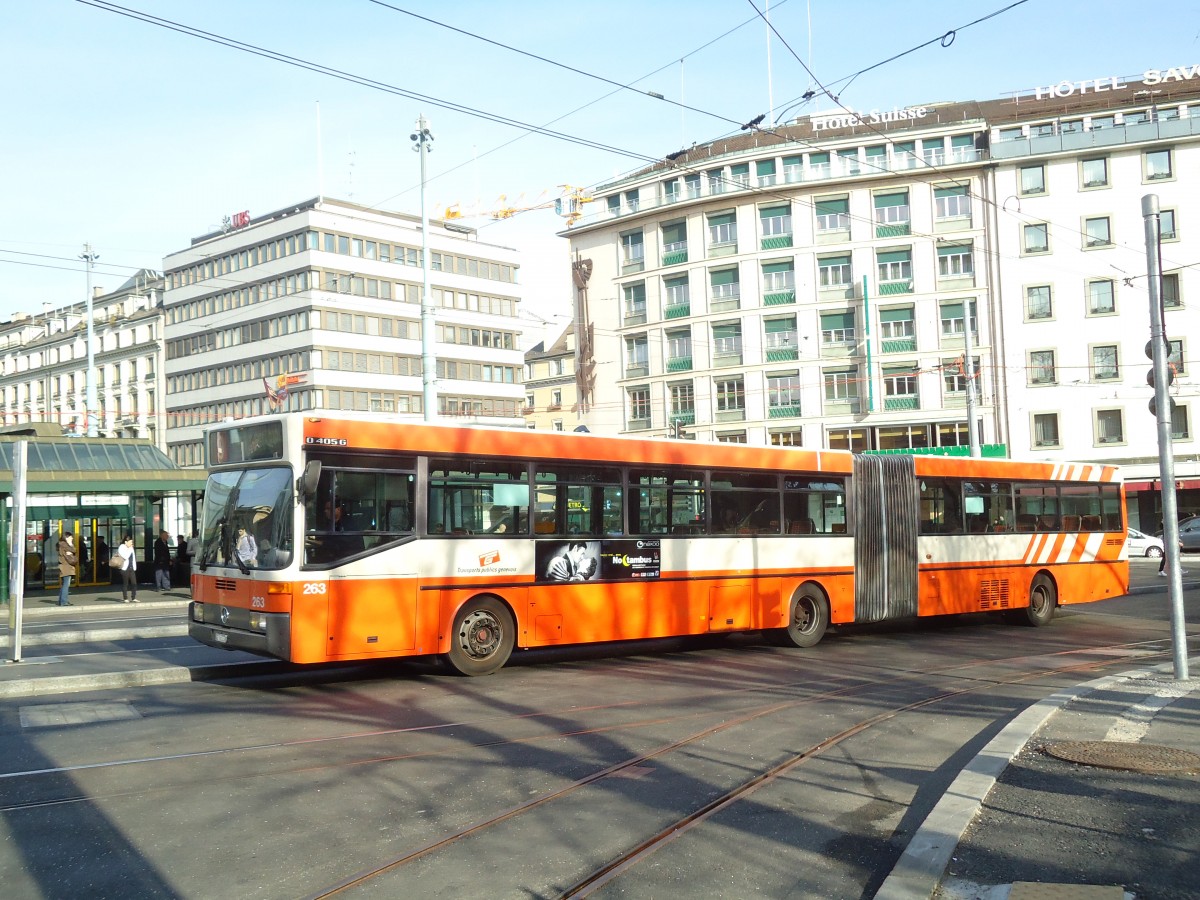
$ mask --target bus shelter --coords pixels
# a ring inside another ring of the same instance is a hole
[[[12,516],[14,445],[20,439],[28,442],[25,530],[22,545],[25,555],[26,589],[58,588],[57,542],[63,533],[73,532],[80,557],[75,582],[81,586],[112,583],[107,560],[126,534],[133,534],[141,572],[152,573],[153,543],[160,530],[188,535],[195,531],[200,500],[207,475],[206,469],[180,468],[149,440],[50,436],[28,432],[0,434],[0,547],[9,548]],[[8,552],[0,553],[0,602],[8,601],[10,561]]]

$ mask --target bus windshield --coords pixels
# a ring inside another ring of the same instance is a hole
[[[281,466],[216,472],[210,475],[206,488],[198,566],[203,570],[210,566],[235,566],[245,573],[252,569],[279,569],[290,564],[293,554],[293,493],[291,468]]]

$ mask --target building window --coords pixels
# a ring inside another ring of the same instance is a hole
[[[1173,176],[1172,159],[1172,151],[1168,149],[1148,151],[1144,154],[1144,172],[1145,180],[1149,181],[1169,179]]]
[[[661,226],[662,242],[662,265],[675,265],[687,261],[687,249],[686,222],[681,221]]]
[[[1045,253],[1049,251],[1048,240],[1048,225],[1044,223],[1028,224],[1023,226],[1023,234],[1022,251],[1027,254],[1040,253]]]
[[[1029,355],[1029,370],[1030,384],[1037,385],[1045,385],[1057,383],[1055,367],[1055,350],[1043,350],[1041,351],[1031,351]]]
[[[886,293],[887,289],[882,286],[890,284],[905,284],[911,282],[912,274],[911,251],[906,249],[905,250],[883,251],[877,251],[878,277],[882,292]]]
[[[786,262],[766,263],[762,264],[763,282],[763,290],[764,294],[790,291],[794,289],[794,265],[790,260]]]
[[[1034,446],[1042,448],[1059,447],[1060,443],[1057,413],[1033,414],[1033,428]]]
[[[679,417],[685,419],[690,423],[694,420],[695,403],[694,398],[694,388],[691,382],[671,384],[669,388],[669,400],[672,417]]]
[[[635,422],[648,424],[650,419],[650,392],[648,387],[637,387],[628,389],[627,395],[628,401],[629,419],[631,424]]]
[[[789,205],[777,206],[760,208],[760,218],[763,238],[783,236],[792,234],[791,214]]]
[[[853,311],[839,312],[822,313],[820,316],[822,345],[833,346],[850,345],[855,342],[855,328],[854,321],[855,315]]]
[[[725,245],[736,245],[737,237],[736,214],[732,212],[708,215],[709,245],[715,247]]]
[[[1115,444],[1124,443],[1123,426],[1123,412],[1119,408],[1109,410],[1097,410],[1095,414],[1096,436],[1097,443],[1104,444]]]
[[[790,429],[792,430],[769,431],[768,437],[771,446],[782,446],[799,447],[803,446],[802,433],[802,429]]]
[[[741,360],[742,346],[741,326],[739,322],[732,323],[716,323],[712,325],[713,361],[715,365],[728,365]]]
[[[624,311],[626,324],[636,324],[645,321],[646,313],[646,293],[644,281],[626,285],[623,289],[624,299]]]
[[[876,227],[876,237],[891,237],[901,234],[908,234],[910,230],[911,216],[907,190],[875,195],[873,199]]]
[[[1177,375],[1182,375],[1186,374],[1184,351],[1184,340],[1168,340],[1168,364],[1173,366]]]
[[[778,359],[796,358],[797,344],[797,329],[795,316],[774,319],[765,319],[764,324],[764,346],[767,351],[768,362]]]
[[[646,334],[627,337],[625,341],[626,353],[626,377],[643,377],[648,374],[648,340]]]
[[[818,233],[841,232],[848,232],[850,228],[849,205],[848,197],[820,199],[815,201],[814,206],[816,214],[816,229]]]
[[[1118,349],[1116,345],[1096,345],[1091,348],[1092,374],[1093,381],[1104,381],[1115,380],[1119,378],[1118,356]]]
[[[904,340],[914,337],[914,309],[911,305],[906,307],[884,309],[880,310],[880,332],[883,340]],[[885,345],[885,353],[887,349]]]
[[[621,235],[622,253],[623,264],[626,266],[637,265],[644,262],[644,247],[642,230]]]
[[[1188,407],[1184,405],[1176,405],[1172,406],[1171,413],[1171,438],[1174,440],[1185,440],[1190,438]]]
[[[783,412],[791,416],[800,416],[801,392],[800,376],[798,372],[788,372],[786,373],[768,373],[767,377],[768,395],[768,410],[773,416]]]
[[[846,255],[818,258],[819,289],[844,289],[852,283],[851,255]]]
[[[1084,219],[1085,248],[1106,247],[1111,245],[1110,219],[1106,216]]]
[[[885,398],[915,398],[917,394],[917,375],[912,365],[904,366],[889,366],[883,368],[883,379]]]
[[[1042,194],[1046,192],[1045,171],[1044,165],[1022,166],[1020,172],[1020,194],[1025,195]]]
[[[663,279],[665,298],[665,311],[669,317],[671,310],[679,311],[690,307],[689,285],[687,275]]]
[[[690,328],[665,332],[668,371],[673,370],[690,369],[692,360],[691,335]]]
[[[744,384],[742,376],[731,379],[719,380],[715,382],[714,389],[716,400],[716,408],[718,412],[733,412],[745,410],[745,397]]]
[[[1026,287],[1026,318],[1030,320],[1051,318],[1053,313],[1051,286],[1047,285],[1039,285]]]
[[[865,428],[847,428],[845,429],[830,429],[827,433],[827,445],[829,449],[848,450],[855,452],[862,452],[870,449],[870,431]]]
[[[710,272],[710,281],[713,301],[732,300],[737,300],[740,296],[739,270],[735,267],[730,269],[714,270]]]
[[[941,326],[941,333],[944,338],[962,337],[965,326],[964,317],[964,303],[960,301],[945,301],[940,304],[939,310]],[[968,300],[971,319],[971,330],[973,338],[978,339],[977,305],[974,299]]]
[[[1115,313],[1114,281],[1103,279],[1089,281],[1087,285],[1088,303],[1088,315],[1105,315]]]
[[[859,395],[859,386],[856,369],[847,369],[843,370],[828,370],[823,373],[824,393],[827,402],[844,403],[855,401]]]
[[[1169,308],[1176,308],[1182,306],[1180,295],[1180,281],[1178,273],[1164,273],[1161,277],[1161,294],[1163,305]]]
[[[564,431],[563,420],[559,419],[554,419],[556,420],[552,420],[552,430],[560,432]]]
[[[1081,184],[1083,188],[1092,188],[1108,186],[1108,160],[1106,156],[1097,158],[1083,159],[1080,163],[1080,172]]]
[[[525,406],[526,410],[533,410],[535,402],[534,399],[534,394],[531,393],[526,395],[525,402]]]
[[[965,369],[965,354],[955,359],[943,360],[941,366],[943,375],[944,391],[948,394],[965,394],[967,381]],[[979,357],[972,356],[972,368],[973,378],[978,380],[980,371],[980,362]]]
[[[561,408],[562,402],[562,393],[561,389],[556,389],[551,392],[550,409]]]
[[[969,218],[971,214],[971,198],[966,185],[946,188],[935,188],[934,192],[935,200],[935,218],[940,220],[958,218]]]
[[[1174,210],[1160,210],[1159,222],[1160,224],[1160,238],[1163,240],[1174,240],[1178,238],[1176,230],[1176,215]]]
[[[963,244],[961,245],[940,245],[937,250],[938,260],[938,273],[940,278],[960,278],[973,276],[973,244]]]

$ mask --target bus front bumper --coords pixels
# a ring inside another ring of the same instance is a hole
[[[251,629],[247,611],[217,607],[192,601],[189,605],[189,636],[200,643],[223,649],[241,651],[283,660],[290,661],[290,615],[285,613],[257,614],[260,623],[258,629]],[[219,622],[223,611],[228,622]]]

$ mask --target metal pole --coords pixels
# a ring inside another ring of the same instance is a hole
[[[92,267],[99,254],[93,253],[89,243],[85,243],[83,252],[80,256],[86,263],[87,284],[86,303],[87,337],[87,359],[85,416],[86,436],[97,437],[98,433],[97,417],[98,411],[96,376],[94,354],[93,290],[92,283]]]
[[[13,474],[13,513],[10,545],[11,555],[9,592],[10,604],[9,612],[10,662],[21,662],[22,646],[23,593],[25,573],[25,539],[28,441],[20,440],[13,444],[12,470]]]
[[[866,363],[866,376],[868,391],[868,405],[867,412],[874,412],[874,377],[872,369],[872,363],[870,327],[871,317],[869,299],[868,277],[863,275],[863,283],[864,338]]]
[[[976,458],[980,457],[980,445],[977,424],[977,417],[974,385],[975,375],[973,361],[973,353],[971,321],[971,301],[964,299],[964,362],[963,371],[966,382],[966,405],[968,420],[968,435],[970,456]]]
[[[1163,522],[1163,540],[1170,595],[1174,672],[1177,680],[1186,680],[1188,676],[1187,649],[1180,565],[1177,499],[1171,447],[1171,401],[1168,392],[1167,368],[1168,352],[1160,287],[1161,273],[1159,254],[1160,246],[1160,223],[1158,197],[1153,194],[1142,197],[1147,260],[1151,329],[1150,353],[1153,363],[1154,399],[1150,407],[1156,417],[1162,492]]]
[[[426,158],[431,149],[434,138],[422,114],[416,123],[416,131],[410,136],[414,143],[413,149],[420,156],[420,190],[422,249],[422,279],[421,320],[424,421],[429,422],[437,419],[436,374],[436,360],[434,348],[434,309],[432,303],[430,284],[430,260],[428,234],[429,227],[426,200]]]

